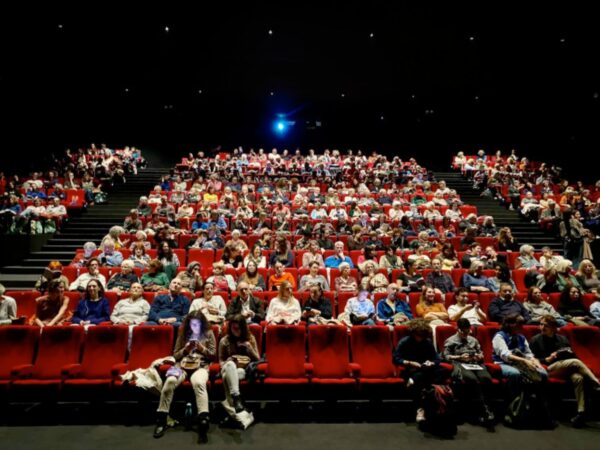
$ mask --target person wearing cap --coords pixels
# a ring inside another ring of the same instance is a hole
[[[0,325],[11,325],[17,321],[17,306],[16,301],[13,297],[5,296],[6,288],[0,283]]]

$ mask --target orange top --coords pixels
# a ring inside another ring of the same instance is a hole
[[[273,290],[274,287],[278,287],[283,281],[289,281],[292,286],[293,290],[296,290],[297,285],[293,275],[287,272],[283,272],[282,276],[278,277],[274,274],[270,276],[268,282],[268,286],[269,290]]]
[[[446,313],[447,311],[443,303],[436,302],[431,305],[428,305],[424,303],[417,303],[416,308],[417,317],[424,317],[428,313],[433,312],[437,313],[439,312]]]

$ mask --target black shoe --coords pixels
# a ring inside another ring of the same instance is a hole
[[[236,413],[239,413],[245,410],[245,408],[241,399],[241,396],[239,395],[236,395],[232,396],[233,405]]]
[[[586,424],[586,420],[584,412],[580,412],[570,420],[571,424],[574,428],[581,428],[585,426]]]
[[[154,430],[153,437],[155,438],[159,438],[163,437],[166,431],[167,427],[167,413],[162,412],[158,412],[157,415],[157,422]]]
[[[484,406],[481,416],[479,418],[479,423],[484,426],[488,426],[492,425],[495,419],[495,417],[492,411],[486,406]]]
[[[207,434],[209,429],[209,417],[207,413],[201,413],[198,417],[198,443],[208,443],[208,438]]]

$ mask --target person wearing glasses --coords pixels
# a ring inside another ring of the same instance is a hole
[[[494,415],[488,407],[486,399],[492,385],[491,375],[483,364],[484,355],[479,342],[472,334],[472,326],[470,321],[464,317],[457,320],[457,333],[445,340],[443,354],[444,358],[452,363],[454,368],[452,377],[456,383],[455,385],[461,392],[460,397],[464,398],[469,397],[470,401],[474,404],[478,422],[483,425],[490,425],[494,419]]]

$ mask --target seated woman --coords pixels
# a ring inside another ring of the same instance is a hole
[[[250,291],[264,291],[266,288],[265,281],[262,275],[258,272],[256,263],[254,261],[250,261],[247,266],[247,270],[239,277],[238,282],[238,288],[241,283],[248,283]]]
[[[225,274],[225,264],[221,261],[213,263],[213,275],[207,278],[206,283],[212,283],[216,291],[225,291],[227,292],[235,290],[236,284],[233,276],[229,274]]]
[[[162,386],[159,404],[157,412],[157,422],[154,432],[154,438],[160,438],[165,434],[167,427],[167,419],[176,388],[189,376],[194,394],[198,413],[197,417],[199,441],[206,443],[209,426],[209,403],[207,387],[207,383],[209,376],[209,366],[216,356],[216,339],[210,326],[201,311],[195,311],[186,316],[179,330],[173,356],[176,362],[166,373],[166,378]]]
[[[35,288],[41,292],[45,292],[48,284],[50,280],[56,279],[60,280],[63,284],[66,291],[70,285],[68,278],[62,274],[63,268],[62,264],[58,261],[51,261],[46,268],[40,278],[35,284]]]
[[[471,262],[469,270],[463,276],[462,283],[463,287],[467,288],[471,292],[488,292],[492,290],[493,286],[489,279],[482,274],[484,266],[483,262],[479,260],[475,260]]]
[[[575,276],[583,290],[588,293],[598,293],[600,289],[600,280],[598,277],[598,272],[595,267],[592,261],[588,259],[583,259],[580,264],[577,272]]]
[[[575,355],[570,346],[568,338],[557,333],[559,325],[554,316],[548,315],[541,318],[541,333],[533,337],[531,341],[531,350],[536,358],[541,362],[548,365],[548,375],[553,378],[570,379],[575,388],[575,395],[577,402],[577,415],[570,420],[575,428],[585,425],[586,417],[585,384],[589,383],[596,392],[600,391],[600,382],[590,369]]]
[[[356,292],[358,289],[358,283],[355,277],[350,276],[350,266],[347,262],[342,262],[338,267],[340,274],[335,281],[335,290],[338,294],[341,292]]]
[[[188,264],[185,271],[179,272],[175,278],[179,280],[182,287],[182,291],[189,292],[193,292],[201,290],[204,282],[202,276],[200,272],[200,263],[196,261],[193,261]]]
[[[379,272],[379,268],[376,262],[371,260],[368,260],[358,266],[363,275],[361,282],[361,289],[374,293],[379,293],[386,292],[389,282],[386,276]]]
[[[581,287],[578,280],[572,272],[573,266],[572,261],[567,259],[563,259],[557,263],[555,267],[557,275],[556,283],[558,287],[561,292],[568,286],[574,286],[581,290]]]
[[[164,241],[158,244],[157,258],[161,263],[163,267],[164,273],[168,276],[169,280],[174,279],[178,267],[180,266],[180,262],[176,253],[173,252],[173,250],[167,241]]]
[[[505,283],[510,284],[515,294],[517,289],[511,275],[511,272],[507,265],[503,263],[497,263],[494,268],[496,271],[496,276],[488,278],[488,282],[490,286],[490,290],[493,292],[499,292],[501,283]]]
[[[72,314],[68,311],[69,297],[64,295],[65,290],[63,284],[57,279],[49,282],[47,288],[47,295],[36,298],[36,312],[29,320],[29,324],[41,327],[47,326],[62,325],[70,320]]]
[[[114,274],[109,280],[107,284],[107,289],[119,293],[119,294],[124,291],[128,291],[133,283],[138,283],[139,281],[138,276],[133,272],[134,264],[132,260],[126,260],[121,263],[121,271]]]
[[[509,314],[503,320],[502,325],[502,329],[496,333],[492,341],[493,351],[492,360],[501,366],[502,374],[507,380],[507,385],[509,392],[509,399],[513,399],[517,397],[521,391],[523,383],[524,376],[527,376],[531,386],[541,395],[540,399],[545,400],[543,396],[543,386],[546,382],[548,376],[540,361],[535,358],[525,337],[522,333],[522,328],[524,321],[521,316],[514,314]]]
[[[97,325],[101,323],[110,321],[110,306],[108,301],[104,296],[104,289],[100,283],[96,280],[90,280],[87,286],[82,298],[79,302],[71,320],[73,324],[85,326],[86,325]]]
[[[438,299],[434,288],[430,287],[424,287],[416,308],[416,317],[425,319],[432,327],[448,323],[449,317],[448,313],[443,303]]]
[[[319,265],[319,267],[325,267],[323,258],[322,253],[317,241],[314,240],[310,240],[308,250],[303,254],[302,263],[302,268],[309,268],[309,265],[313,262],[317,262]]]
[[[243,267],[243,258],[241,254],[241,248],[234,244],[226,245],[223,250],[223,254],[221,260],[226,267],[236,269]]]
[[[560,327],[567,325],[567,321],[563,319],[559,313],[554,308],[551,304],[543,300],[542,291],[537,287],[531,287],[528,291],[527,296],[523,304],[524,308],[529,312],[530,318],[527,324],[539,324],[544,316],[552,316]]]
[[[111,322],[116,325],[131,325],[133,326],[141,324],[147,321],[150,309],[150,305],[143,297],[143,288],[141,284],[136,282],[130,286],[129,293],[129,297],[121,300],[116,304],[110,317]]]
[[[201,310],[211,325],[221,325],[225,320],[227,309],[226,305],[222,297],[214,294],[215,288],[211,282],[208,281],[204,284],[202,297],[193,300],[190,307],[190,312],[192,311]]]
[[[533,246],[525,244],[520,247],[519,251],[519,255],[515,263],[515,269],[531,269],[536,270],[542,267],[542,265],[535,257],[534,252],[535,250]]]
[[[342,320],[348,324],[353,325],[375,325],[375,308],[373,302],[370,298],[368,290],[361,290],[357,296],[349,299],[345,307]]]
[[[123,256],[121,252],[115,249],[115,243],[112,239],[108,239],[103,242],[102,248],[102,252],[98,257],[98,259],[104,267],[116,267],[120,265],[123,260]]]
[[[244,266],[248,268],[248,264],[252,261],[254,262],[257,268],[266,268],[267,264],[266,257],[262,253],[262,248],[257,242],[252,248],[251,252],[244,258]]]
[[[168,289],[169,284],[169,280],[168,276],[164,273],[162,264],[158,259],[154,259],[149,262],[148,268],[148,272],[144,274],[141,279],[141,283],[145,291],[151,291],[155,292]]]
[[[442,270],[449,271],[456,268],[460,268],[461,265],[458,259],[457,254],[452,244],[448,242],[442,246],[441,250],[442,266]]]
[[[99,272],[100,264],[97,258],[92,258],[88,261],[87,266],[88,272],[81,274],[74,282],[69,285],[69,290],[74,291],[74,290],[83,291],[87,285],[88,282],[93,279],[98,281],[104,287],[106,284],[106,277]]]
[[[560,315],[568,322],[578,326],[582,326],[595,325],[600,322],[595,319],[584,304],[582,300],[581,290],[577,287],[573,286],[565,289],[561,292],[558,308]]]
[[[402,375],[409,381],[408,385],[411,390],[414,403],[417,408],[417,424],[426,420],[422,400],[422,391],[433,384],[443,384],[448,372],[440,367],[441,359],[434,347],[431,337],[431,330],[427,321],[420,319],[414,319],[408,323],[408,335],[400,340],[393,354],[393,363],[398,366],[403,366],[405,370]]]
[[[404,265],[401,257],[396,254],[396,247],[392,246],[389,246],[384,248],[384,254],[380,257],[379,262],[379,267],[386,269],[390,273],[396,269],[403,269]]]
[[[246,243],[241,238],[241,234],[240,230],[236,229],[235,228],[232,232],[230,240],[226,242],[226,247],[228,246],[237,247],[240,249],[240,253],[244,252],[248,250],[248,247]]]
[[[245,378],[246,374],[246,367],[250,361],[257,361],[260,357],[260,353],[258,349],[256,341],[253,335],[250,331],[246,320],[242,315],[238,314],[229,320],[227,330],[227,334],[220,339],[218,352],[222,378],[226,399],[224,406],[230,417],[235,417],[235,413],[239,413],[245,410],[243,402],[240,395],[239,381]]]
[[[310,296],[303,306],[301,319],[309,325],[314,324],[320,324],[335,323],[332,319],[332,306],[330,301],[323,296],[323,291],[318,283],[309,287]]]
[[[284,324],[288,325],[293,324],[297,324],[301,318],[301,307],[299,302],[292,294],[292,285],[287,281],[283,281],[279,286],[277,296],[273,298],[269,304],[267,311],[266,320],[269,325],[280,324]]]
[[[406,267],[406,272],[401,273],[397,280],[397,282],[403,292],[421,292],[422,288],[425,284],[423,276],[417,272],[417,266],[412,262],[408,261]]]
[[[143,271],[147,270],[151,259],[146,253],[146,249],[143,244],[137,243],[135,246],[129,258],[129,260],[133,262],[135,267]]]
[[[454,322],[462,318],[467,319],[472,326],[482,326],[487,320],[487,315],[481,308],[479,301],[469,302],[469,291],[465,288],[459,288],[455,293],[455,304],[450,306],[448,310],[449,319]]]
[[[376,314],[378,321],[391,325],[397,325],[404,324],[414,318],[409,304],[405,295],[398,297],[399,287],[395,282],[387,286],[387,294],[386,298],[379,301],[376,308],[377,312]]]
[[[324,276],[319,274],[320,264],[316,261],[314,261],[309,265],[310,273],[305,275],[300,279],[299,286],[299,291],[303,291],[308,290],[313,286],[318,285],[322,290],[329,291],[329,284],[327,280]]]
[[[129,247],[129,249],[133,252],[138,245],[141,245],[146,251],[151,249],[151,244],[149,240],[147,238],[147,234],[143,231],[140,230],[135,233],[135,240],[132,241]]]
[[[415,265],[415,270],[420,270],[430,268],[431,264],[431,260],[429,256],[425,254],[425,248],[419,244],[416,248],[413,254],[410,254],[407,259],[407,262]]]
[[[283,236],[279,236],[276,241],[275,248],[270,257],[269,263],[270,267],[274,267],[277,262],[282,263],[286,267],[294,267],[294,253],[290,250],[290,246],[287,240]]]

